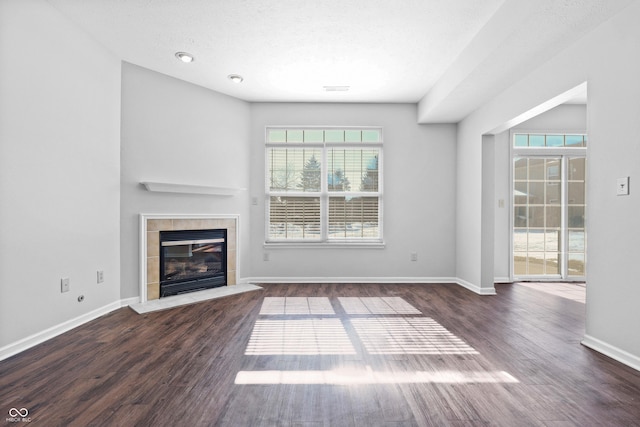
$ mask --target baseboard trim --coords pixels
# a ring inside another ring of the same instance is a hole
[[[495,288],[481,288],[470,283],[462,279],[454,277],[292,277],[288,276],[286,277],[250,277],[240,279],[240,283],[248,283],[252,284],[267,283],[369,283],[395,283],[444,284],[457,284],[479,295],[496,295]]]
[[[359,283],[401,283],[405,284],[410,283],[430,284],[447,283],[457,283],[457,279],[452,277],[324,277],[294,277],[288,276],[286,277],[250,277],[240,279],[240,283],[254,284],[265,283],[346,283],[354,284]]]
[[[141,298],[139,297],[131,297],[133,298],[128,298],[120,300],[121,306],[122,307],[126,307],[131,305],[140,303],[141,302]]]
[[[513,283],[513,281],[508,277],[495,277],[494,279],[494,283]]]
[[[44,330],[20,340],[0,348],[0,361],[8,358],[55,337],[97,318],[120,308],[128,305],[132,302],[138,302],[140,298],[136,297],[123,300],[118,300],[99,308]]]
[[[585,334],[581,343],[583,345],[589,348],[605,355],[611,358],[636,370],[640,371],[640,357],[634,355],[591,336]]]
[[[456,278],[456,283],[461,286],[479,295],[496,295],[496,291],[494,285],[490,288],[482,288],[460,278]]]

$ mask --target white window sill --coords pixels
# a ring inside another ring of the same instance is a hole
[[[334,249],[338,248],[345,249],[385,249],[385,242],[265,242],[263,246],[266,249],[308,249],[329,248]]]

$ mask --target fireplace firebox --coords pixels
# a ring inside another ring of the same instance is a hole
[[[208,230],[194,230],[160,231],[160,298],[165,297],[227,285],[227,266],[226,229],[210,229]]]

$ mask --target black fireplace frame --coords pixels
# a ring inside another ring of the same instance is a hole
[[[198,291],[227,285],[227,229],[205,229],[203,230],[180,230],[160,231],[159,247],[160,251],[160,261],[159,265],[160,273],[160,298]],[[172,279],[165,275],[165,253],[163,243],[180,243],[184,242],[185,245],[192,243],[201,243],[210,240],[219,240],[222,239],[222,242],[216,242],[222,244],[221,259],[221,271],[213,273],[211,275],[194,279]]]

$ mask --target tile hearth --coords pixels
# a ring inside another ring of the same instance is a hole
[[[240,284],[233,286],[227,286],[195,292],[147,301],[144,303],[133,304],[129,307],[139,314],[143,314],[172,308],[176,307],[205,301],[256,290],[261,290],[262,287],[250,284]]]

